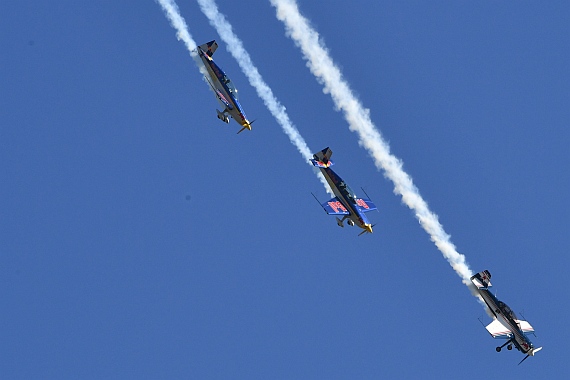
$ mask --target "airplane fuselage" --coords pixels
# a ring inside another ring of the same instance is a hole
[[[237,91],[233,85],[231,84],[229,79],[222,69],[214,62],[212,58],[199,48],[198,49],[199,55],[204,65],[211,80],[210,83],[216,94],[216,96],[225,107],[222,113],[226,112],[243,127],[249,127],[251,130],[250,124],[240,103],[237,98]]]
[[[334,194],[340,201],[344,207],[349,213],[348,218],[356,225],[365,230],[372,232],[372,228],[371,224],[363,212],[359,209],[356,196],[354,194],[342,179],[341,177],[336,174],[333,170],[328,167],[320,167],[321,172],[325,177]]]
[[[482,288],[477,290],[494,316],[510,333],[511,341],[520,352],[527,354],[532,350],[533,345],[530,341],[524,334],[517,323],[516,318],[508,306],[499,300],[487,289]]]

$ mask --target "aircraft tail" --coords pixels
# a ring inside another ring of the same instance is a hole
[[[330,159],[332,155],[332,150],[328,147],[313,155],[313,159],[309,160],[313,163],[314,166],[324,168],[331,166],[334,164]]]
[[[200,49],[206,54],[211,57],[214,53],[216,50],[218,46],[217,42],[214,40],[199,46]]]
[[[492,286],[490,282],[491,275],[489,271],[485,270],[471,277],[471,280],[474,285],[478,288],[488,288]]]

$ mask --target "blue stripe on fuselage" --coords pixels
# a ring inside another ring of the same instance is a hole
[[[200,49],[200,53],[203,58],[207,62],[210,67],[210,69],[214,74],[233,104],[233,105],[243,117],[247,120],[245,113],[239,102],[223,81],[222,78],[227,76],[223,70],[214,62],[212,58],[208,56]]]

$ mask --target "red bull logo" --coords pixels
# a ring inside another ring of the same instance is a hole
[[[369,207],[366,202],[362,199],[357,199],[356,201],[357,205],[362,207],[366,209],[369,209]]]
[[[335,213],[340,211],[344,212],[348,211],[340,201],[336,201],[334,202],[328,202],[328,205],[333,209]]]

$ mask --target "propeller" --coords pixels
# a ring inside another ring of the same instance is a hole
[[[242,129],[237,132],[237,134],[241,133],[242,131],[246,129],[250,130],[252,129],[251,124],[257,120],[253,120],[253,121],[246,123],[246,124]]]
[[[360,236],[364,234],[365,233],[372,233],[372,229],[376,224],[372,225],[366,225],[369,226],[369,229],[365,229],[357,236]]]
[[[535,354],[536,353],[542,349],[542,347],[539,347],[535,349],[531,349],[530,352],[517,364],[519,365],[523,362],[530,356],[534,356]]]
[[[519,365],[527,359],[530,355],[528,354],[517,364]]]

